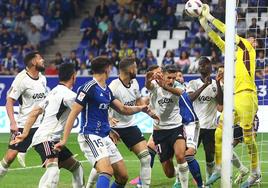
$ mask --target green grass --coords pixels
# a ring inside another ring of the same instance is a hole
[[[44,168],[36,167],[42,163],[38,155],[32,148],[28,153],[26,157],[26,162],[27,168],[24,169],[20,167],[19,163],[15,160],[10,169],[9,173],[1,180],[0,185],[1,188],[34,188],[38,187],[38,183],[40,178],[44,172]],[[260,155],[262,163],[261,162],[262,174],[262,184],[258,187],[268,187],[268,168],[267,159],[268,147],[267,149],[268,134],[259,134],[257,138],[258,140]],[[162,170],[161,165],[156,157],[154,167],[152,170],[152,182],[151,187],[163,188],[167,188],[172,187],[175,178],[171,179],[166,178]],[[129,180],[135,178],[139,173],[139,162],[135,156],[121,143],[118,146],[121,153],[126,163],[129,175]],[[68,144],[69,149],[75,154],[78,154],[77,159],[81,160],[83,164],[85,177],[87,181],[91,168],[90,164],[86,160],[83,155],[76,140],[77,134],[72,134]],[[59,188],[71,188],[71,174],[65,170],[61,170]],[[7,144],[9,139],[9,134],[0,134],[0,157],[2,158],[7,148]],[[196,157],[201,165],[202,175],[205,176],[204,157],[203,146],[200,146]],[[247,166],[249,165],[247,154],[245,146],[240,145],[236,149],[237,152]],[[212,186],[216,188],[220,187],[220,181],[219,181]],[[190,187],[195,187],[192,180],[190,175]],[[126,187],[134,187],[128,184]],[[232,187],[238,187],[236,184]],[[234,174],[236,171],[234,168]]]

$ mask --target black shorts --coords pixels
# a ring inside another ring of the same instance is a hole
[[[203,129],[201,128],[200,130],[198,144],[198,148],[201,143],[202,142],[204,146],[205,149],[207,145],[208,146],[213,146],[215,149],[215,133],[216,129]]]
[[[234,140],[238,140],[239,142],[243,142],[243,130],[239,125],[235,125],[234,128],[234,133],[233,131],[234,139]]]
[[[46,141],[46,142],[41,143],[34,146],[33,146],[36,151],[37,151],[41,158],[43,164],[45,163],[46,159],[53,158],[58,158],[58,161],[61,162],[66,160],[72,156],[73,156],[72,152],[66,147],[63,147],[61,151],[59,152],[55,150],[54,151],[54,146],[57,142],[50,141]]]
[[[132,127],[120,128],[111,128],[114,130],[119,134],[121,139],[128,148],[131,149],[132,147],[140,142],[145,140],[145,139],[142,133],[138,127],[136,126],[130,126]]]
[[[18,150],[16,151],[21,152],[25,153],[29,147],[31,145],[33,136],[38,128],[31,128],[27,137],[21,142],[17,144],[9,145],[8,148],[14,150]],[[13,133],[11,134],[10,141],[15,139],[15,138],[17,135],[22,133],[23,132],[23,128],[19,128],[18,132],[17,133]]]
[[[161,163],[166,161],[172,158],[174,154],[174,149],[173,147],[177,139],[185,139],[184,127],[182,126],[176,128],[167,130],[154,130],[153,133],[153,139],[155,143],[158,155]]]

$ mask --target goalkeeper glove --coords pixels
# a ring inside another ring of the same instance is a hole
[[[203,4],[202,11],[202,16],[204,16],[207,20],[211,22],[215,19],[210,13],[210,9],[208,5],[207,4]]]
[[[201,25],[204,29],[205,31],[209,33],[209,32],[213,30],[211,28],[208,24],[208,23],[207,19],[203,16],[201,16],[200,18],[199,16],[199,21]]]

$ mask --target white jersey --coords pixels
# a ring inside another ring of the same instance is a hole
[[[137,99],[141,97],[141,96],[138,83],[136,79],[131,80],[130,86],[129,87],[125,86],[119,78],[117,78],[110,83],[109,87],[111,90],[113,94],[114,98],[118,99],[120,101],[125,105],[129,106],[133,106],[137,104],[136,103]],[[120,114],[114,110],[112,108],[109,115],[114,118],[115,118],[120,121],[116,124],[116,128],[122,128],[129,127],[135,125],[135,122],[134,115],[124,115]]]
[[[39,74],[39,78],[37,79],[32,78],[27,72],[26,70],[23,70],[16,76],[8,92],[7,97],[9,97],[15,100],[18,100],[19,104],[19,112],[16,122],[17,120],[17,125],[19,128],[23,128],[26,120],[33,107],[37,105],[42,101],[43,101],[47,94],[46,83],[46,78],[40,72]],[[39,126],[40,122],[40,118],[38,118],[33,126],[33,128]]]
[[[172,129],[178,127],[182,125],[182,118],[180,114],[179,101],[180,97],[169,92],[158,85],[156,81],[153,80],[151,83],[153,84],[153,88],[150,92],[150,106],[160,118],[160,121],[154,120],[154,126],[159,129]],[[183,89],[178,85],[180,84],[174,84],[175,87],[178,88]]]
[[[215,123],[217,112],[217,103],[216,99],[217,93],[217,88],[216,81],[212,78],[212,83],[203,90],[197,99],[193,102],[193,106],[196,113],[199,119],[200,127],[202,129],[215,129],[216,127]],[[198,79],[190,81],[187,90],[187,92],[194,92],[203,86],[204,82],[199,78]]]
[[[33,137],[32,141],[32,145],[36,145],[43,142],[48,141],[59,141],[62,133],[68,116],[71,110],[71,107],[75,101],[76,95],[72,90],[63,85],[57,85],[56,87],[51,90],[45,100],[41,102],[38,106],[42,108],[44,112],[43,111],[42,119],[40,127],[38,128]]]

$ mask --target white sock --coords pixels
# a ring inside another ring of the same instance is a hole
[[[8,171],[9,165],[5,160],[6,159],[2,159],[0,162],[0,178],[5,176],[6,175]]]
[[[182,188],[188,188],[188,178],[189,170],[187,162],[186,162],[182,164],[177,164],[177,169],[179,176],[179,178],[181,185]]]
[[[140,170],[140,176],[142,184],[142,188],[148,188],[150,187],[151,179],[151,165],[150,167],[151,158],[148,150],[145,150],[141,152],[137,155],[140,160],[141,167]]]
[[[87,188],[93,188],[96,183],[97,180],[99,175],[96,169],[94,168],[93,167],[90,173],[86,187]]]
[[[58,163],[56,162],[52,162],[47,165],[47,167],[46,171],[42,177],[39,182],[39,188],[48,188],[46,187],[53,188],[57,188],[57,184],[58,185],[60,171],[58,167]]]
[[[174,176],[176,177],[175,182],[176,183],[180,182],[179,181],[179,176],[178,169],[175,165],[174,167]]]
[[[17,154],[18,163],[19,162],[22,167],[26,167],[26,165],[25,161],[26,153],[20,152]]]
[[[84,188],[84,180],[83,169],[80,163],[78,161],[78,165],[79,165],[72,173],[73,177],[72,175],[72,182],[73,188]]]
[[[234,166],[238,169],[240,169],[244,167],[239,158],[235,152],[236,151],[233,151],[233,155],[232,162]]]

